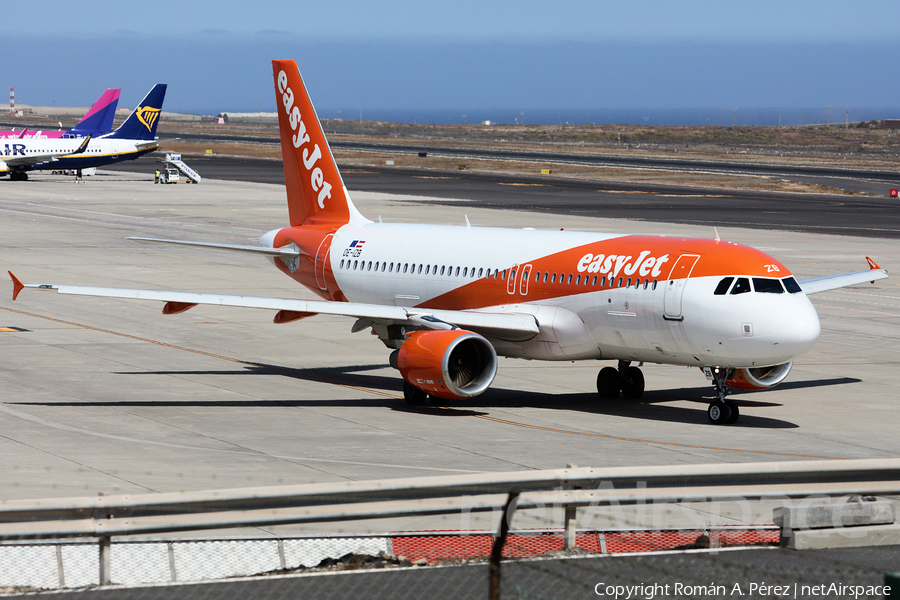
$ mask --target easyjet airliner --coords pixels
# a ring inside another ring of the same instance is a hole
[[[60,293],[164,301],[163,314],[177,314],[202,303],[274,310],[274,323],[285,323],[325,313],[356,318],[352,331],[371,329],[391,351],[389,363],[401,372],[406,400],[415,406],[433,398],[469,398],[485,392],[496,375],[499,356],[539,360],[611,360],[616,364],[599,370],[596,387],[601,398],[639,398],[644,391],[643,362],[702,367],[715,386],[716,398],[706,411],[712,424],[734,423],[738,418],[738,404],[726,399],[729,388],[762,389],[777,385],[787,377],[794,359],[810,349],[820,335],[820,322],[807,294],[888,277],[870,258],[868,270],[798,281],[782,262],[748,246],[712,239],[473,227],[376,223],[362,216],[351,202],[295,62],[277,59],[273,65],[290,225],[264,234],[256,247],[169,240],[149,240],[265,254],[278,269],[322,298],[316,301],[195,293],[21,283],[14,275],[14,299],[23,288],[53,289]]]

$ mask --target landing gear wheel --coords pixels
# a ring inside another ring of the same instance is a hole
[[[725,405],[731,410],[731,414],[725,424],[733,424],[737,422],[740,415],[738,405],[734,401],[730,400],[726,400]]]
[[[718,402],[718,401],[710,404],[707,411],[709,421],[715,425],[723,425],[731,421],[728,420],[732,418],[732,409],[729,404],[734,405],[732,401],[726,402]]]
[[[598,393],[601,399],[608,400],[612,400],[618,398],[622,385],[622,378],[618,370],[612,367],[605,367],[598,372],[597,383]]]
[[[637,367],[628,366],[624,371],[621,377],[622,383],[621,385],[623,396],[628,399],[637,399],[641,397],[645,388],[645,381],[641,370]]]
[[[412,385],[408,382],[404,381],[404,397],[407,403],[412,406],[422,406],[428,401],[428,394]]]

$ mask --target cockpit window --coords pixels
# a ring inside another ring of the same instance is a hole
[[[753,278],[753,283],[755,291],[761,293],[772,293],[779,294],[784,293],[784,289],[782,286],[781,281],[777,279],[759,278]]]
[[[719,283],[715,290],[714,295],[725,295],[734,280],[734,277],[724,277]]]
[[[803,291],[799,285],[793,277],[789,277],[782,280],[787,291],[792,294],[797,293]]]
[[[731,291],[731,295],[735,295],[750,292],[752,291],[750,285],[749,278],[738,278],[734,286]]]

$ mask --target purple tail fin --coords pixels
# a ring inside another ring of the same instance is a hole
[[[112,125],[121,90],[112,88],[106,90],[77,125],[68,131],[67,134],[75,134],[83,136],[88,135],[99,135],[109,133],[112,129]]]

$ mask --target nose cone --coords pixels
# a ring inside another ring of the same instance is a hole
[[[783,299],[790,301],[773,315],[771,337],[777,353],[782,356],[784,360],[791,360],[809,351],[815,344],[819,337],[821,330],[817,312],[805,294],[794,294]]]

